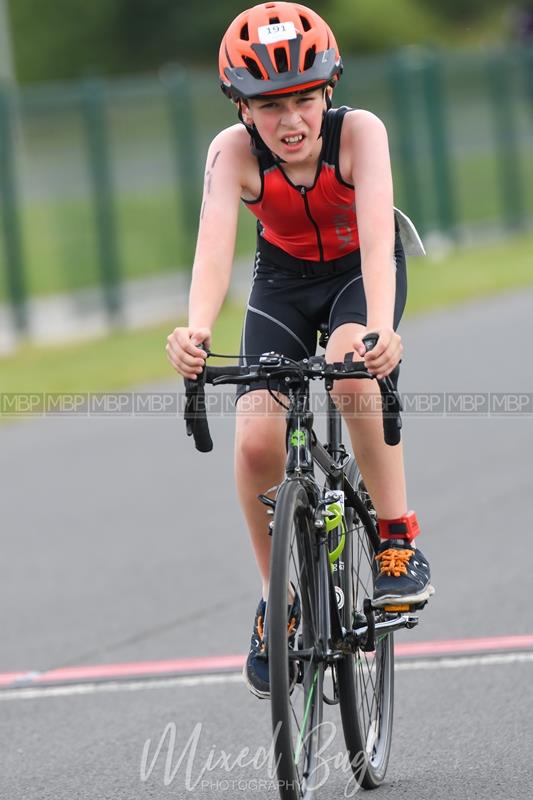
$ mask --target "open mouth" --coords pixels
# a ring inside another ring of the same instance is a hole
[[[304,137],[303,133],[297,135],[284,137],[282,138],[282,142],[287,145],[294,145],[298,144],[303,141]]]

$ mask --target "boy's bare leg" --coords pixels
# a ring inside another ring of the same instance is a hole
[[[372,499],[378,518],[395,519],[405,515],[407,508],[405,477],[402,444],[391,447],[385,443],[383,435],[383,425],[380,407],[380,391],[376,381],[361,379],[347,379],[335,382],[333,398],[342,411],[349,431],[352,447],[366,487]],[[341,326],[334,331],[328,344],[326,355],[328,361],[342,361],[346,352],[354,351],[352,343],[356,334],[365,330],[362,326],[352,323]],[[361,360],[357,353],[353,359]]]
[[[235,474],[238,495],[249,530],[252,545],[262,582],[263,599],[268,597],[271,543],[268,527],[271,518],[267,513],[267,509],[256,497],[283,480],[286,456],[285,443],[285,434],[286,426],[284,409],[276,403],[266,390],[256,390],[240,398],[237,404],[236,435],[235,440]]]

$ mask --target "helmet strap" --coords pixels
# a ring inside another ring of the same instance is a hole
[[[281,164],[286,162],[270,150],[262,139],[254,123],[252,126],[245,122],[242,113],[242,101],[240,98],[237,102],[238,108],[238,117],[240,121],[245,127],[251,139],[251,148],[254,155],[258,156],[266,152],[270,152],[275,162]]]
[[[327,91],[327,85],[324,89],[324,98],[326,102],[326,111],[323,112],[321,128],[319,134],[318,139],[323,138],[325,124],[327,112],[332,108],[332,102],[330,94]]]

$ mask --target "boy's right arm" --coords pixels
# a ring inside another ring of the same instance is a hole
[[[217,134],[210,147],[207,156],[202,204],[189,299],[189,323],[187,327],[178,327],[168,336],[166,349],[168,359],[176,370],[185,377],[194,379],[201,371],[206,353],[197,346],[203,343],[210,344],[211,330],[220,310],[229,286],[234,254],[240,198],[242,191],[242,138],[239,134],[241,126],[234,126]]]

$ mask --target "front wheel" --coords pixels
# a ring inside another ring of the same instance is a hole
[[[360,649],[341,660],[337,668],[340,708],[345,741],[356,780],[365,789],[377,788],[384,779],[388,764],[391,746],[394,698],[394,661],[393,634],[376,635],[375,651],[367,652]],[[346,506],[346,541],[344,555],[344,569],[341,575],[344,591],[343,626],[348,630],[365,624],[363,601],[372,597],[376,563],[374,558],[379,542],[375,521],[375,513],[353,458],[346,470],[346,477],[356,490],[363,507],[359,510]],[[375,611],[376,623],[384,619],[384,611]]]
[[[267,606],[267,629],[272,721],[279,791],[282,800],[298,800],[314,797],[313,786],[316,779],[322,710],[324,663],[316,657],[320,649],[319,630],[318,570],[314,523],[306,490],[302,483],[296,480],[289,480],[282,485],[277,498],[273,524],[270,589]],[[302,653],[302,660],[289,659],[288,634],[288,594],[290,583],[298,593],[301,603],[301,625],[296,634],[294,653]]]

